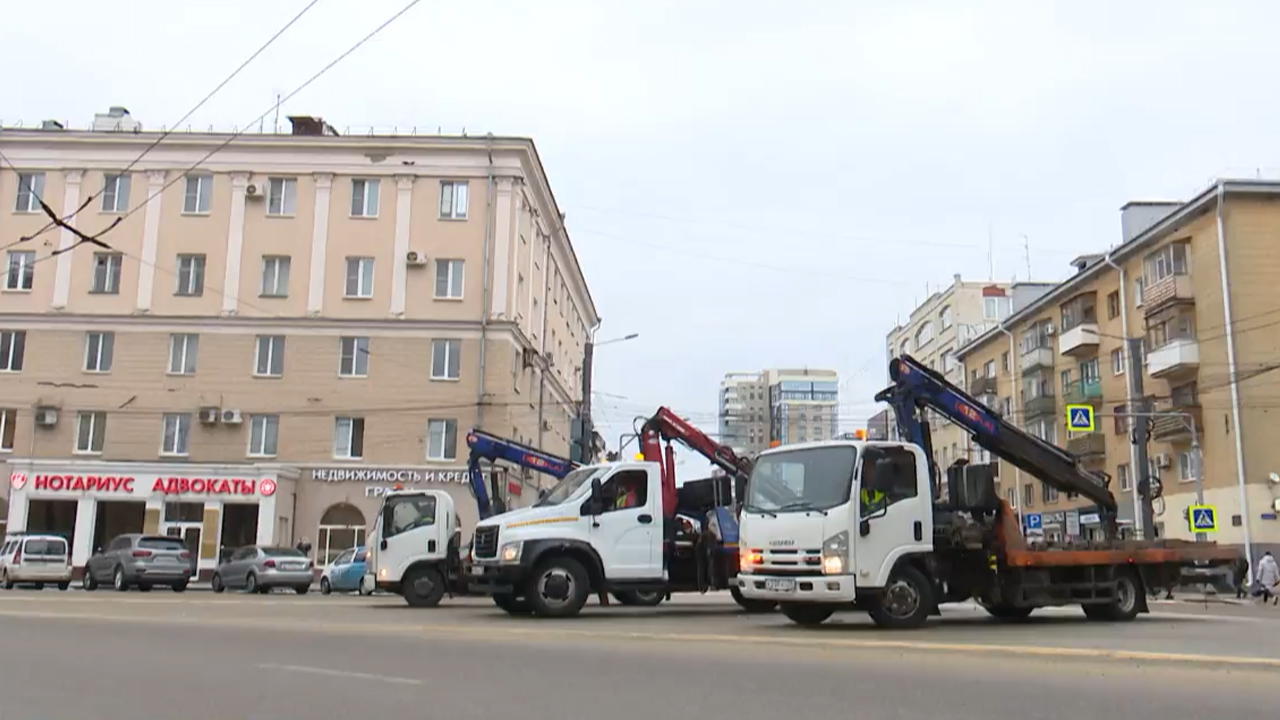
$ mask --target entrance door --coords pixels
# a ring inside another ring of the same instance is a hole
[[[165,531],[167,536],[180,538],[187,550],[191,553],[193,573],[193,580],[198,580],[200,549],[203,528],[202,524],[170,524]]]

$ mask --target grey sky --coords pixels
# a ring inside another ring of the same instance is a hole
[[[666,403],[713,430],[717,384],[724,371],[809,365],[842,373],[842,421],[852,428],[875,411],[870,398],[884,380],[884,333],[934,286],[988,275],[987,230],[992,229],[996,278],[1027,277],[1021,236],[1029,238],[1034,280],[1059,279],[1072,256],[1112,245],[1119,236],[1118,207],[1128,199],[1186,198],[1218,175],[1279,175],[1273,45],[1280,4],[1263,2],[834,2],[537,0],[424,3],[284,107],[281,114],[319,114],[341,129],[410,127],[532,136],[537,142],[604,321],[599,340],[639,332],[640,339],[598,351],[596,410],[612,445],[634,417]],[[303,0],[188,2],[63,0],[6,6],[0,41],[11,61],[0,85],[0,117],[6,124],[52,117],[80,126],[111,104],[125,104],[149,130],[175,121],[304,4]],[[191,120],[194,127],[243,125],[404,4],[404,0],[324,0]]]

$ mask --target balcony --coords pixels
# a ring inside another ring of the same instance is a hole
[[[1165,378],[1198,370],[1199,364],[1199,351],[1198,342],[1192,338],[1179,338],[1170,341],[1160,347],[1148,351],[1146,355],[1146,363],[1149,374],[1155,378]]]
[[[1054,353],[1051,347],[1047,346],[1042,346],[1022,354],[1019,361],[1020,369],[1024,372],[1038,368],[1052,368],[1054,363]]]
[[[1099,344],[1099,330],[1096,323],[1085,322],[1063,331],[1058,335],[1058,347],[1059,353],[1066,355],[1094,354]]]
[[[969,394],[976,396],[994,394],[996,390],[996,377],[979,377],[971,379],[970,383]]]
[[[1096,406],[1100,405],[1102,400],[1102,391],[1100,379],[1082,379],[1071,383],[1064,392],[1064,401],[1068,404],[1088,404]]]
[[[1190,275],[1172,275],[1143,288],[1142,294],[1144,317],[1149,317],[1163,310],[1172,305],[1194,302],[1192,282]]]
[[[1183,406],[1171,408],[1168,412],[1175,412],[1186,413],[1190,418],[1183,416],[1169,416],[1157,417],[1153,419],[1151,435],[1156,441],[1167,442],[1189,439],[1191,435],[1188,423],[1193,418],[1198,432],[1203,433],[1202,414],[1200,406]]]
[[[1051,415],[1056,413],[1057,409],[1057,405],[1055,397],[1051,396],[1041,396],[1024,401],[1024,414],[1027,418],[1045,415]]]
[[[1101,456],[1105,456],[1105,434],[1096,432],[1077,436],[1068,439],[1067,446],[1067,451],[1079,458],[1087,460]]]

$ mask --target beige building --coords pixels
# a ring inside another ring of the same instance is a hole
[[[1108,473],[1124,521],[1133,522],[1137,483],[1147,472],[1160,478],[1165,496],[1156,503],[1158,533],[1174,539],[1194,537],[1183,514],[1195,503],[1196,466],[1188,420],[1194,419],[1202,449],[1204,503],[1216,508],[1218,529],[1208,537],[1226,544],[1252,544],[1255,549],[1280,550],[1280,484],[1271,479],[1280,469],[1280,446],[1275,443],[1272,412],[1280,398],[1280,385],[1267,377],[1280,353],[1280,296],[1274,290],[1280,264],[1272,239],[1280,229],[1280,184],[1260,181],[1220,181],[1186,203],[1131,203],[1122,210],[1123,242],[1105,254],[1078,259],[1076,275],[959,351],[971,379],[970,392],[1026,429],[1079,455],[1087,468]],[[1081,534],[1091,533],[1097,513],[1081,499],[1066,498],[1001,462],[1002,491],[1024,515],[1039,514],[1045,535],[1070,535],[1079,521]],[[1142,388],[1157,412],[1179,413],[1151,419],[1150,468],[1136,471],[1126,408],[1137,379],[1130,377],[1124,337],[1144,339]],[[1099,411],[1095,432],[1067,433],[1066,404],[1089,404]]]
[[[106,537],[130,528],[186,536],[207,572],[224,548],[248,541],[290,543],[307,536],[320,564],[363,538],[384,490],[399,481],[452,488],[465,527],[475,522],[475,505],[465,484],[466,431],[475,426],[567,456],[571,419],[579,408],[584,346],[599,319],[532,140],[494,137],[341,136],[320,119],[294,117],[292,135],[175,134],[156,144],[156,133],[5,129],[0,148],[9,162],[0,173],[0,247],[7,269],[0,296],[0,460],[8,464],[8,529],[73,531],[76,566]],[[88,236],[103,231],[108,248],[82,244],[66,229],[40,233],[48,221],[34,196],[66,215],[101,191],[71,222]],[[503,481],[513,504],[529,501],[542,477],[512,472]],[[116,128],[134,122],[117,107]]]
[[[721,441],[728,444],[739,454],[755,454],[773,445],[835,438],[839,431],[839,389],[838,372],[827,370],[802,368],[797,369],[769,369],[758,372],[735,372],[726,374],[720,386],[719,432]]]

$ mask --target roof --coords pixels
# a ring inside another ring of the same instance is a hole
[[[1003,322],[957,350],[956,357],[962,359],[997,337],[1002,337],[1006,328],[1016,325],[1058,302],[1070,298],[1072,293],[1107,271],[1110,266],[1104,259],[1123,260],[1145,249],[1184,227],[1187,223],[1214,207],[1219,194],[1270,196],[1280,195],[1280,181],[1237,179],[1220,179],[1192,199],[1176,207],[1171,213],[1131,239],[1098,256],[1100,259],[1061,283],[1040,298],[1010,316]],[[1125,207],[1160,203],[1126,203]]]

